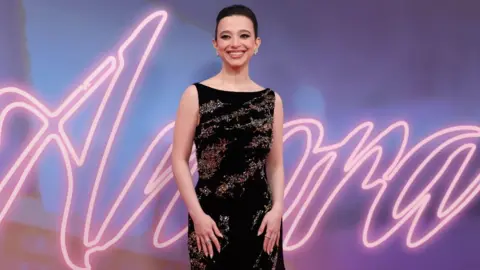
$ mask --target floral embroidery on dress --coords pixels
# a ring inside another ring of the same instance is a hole
[[[206,269],[207,265],[205,261],[207,257],[206,256],[203,252],[203,251],[199,250],[197,244],[195,231],[189,233],[188,240],[188,246],[190,253],[190,263],[193,269],[203,270]]]
[[[202,104],[199,108],[199,112],[201,115],[211,113],[220,108],[224,106],[224,103],[218,100],[212,100],[204,104]]]
[[[228,140],[224,139],[220,139],[218,143],[211,145],[207,146],[205,150],[201,153],[201,157],[198,161],[198,171],[202,178],[206,179],[210,178],[214,175],[218,168],[222,160],[222,156],[227,149],[227,145],[229,144]]]
[[[199,189],[199,193],[197,197],[200,201],[203,197],[209,196],[212,192],[209,188],[205,186],[206,187],[203,187]]]
[[[217,197],[222,197],[224,198],[229,197],[233,197],[234,195],[233,190],[234,186],[232,182],[224,182],[216,189],[216,193],[215,193]]]
[[[245,190],[243,186],[247,180],[251,178],[257,173],[262,174],[265,163],[265,161],[263,160],[254,161],[256,160],[250,160],[248,164],[247,170],[246,170],[241,174],[236,174],[225,176],[225,181],[217,188],[216,195],[223,198],[230,197],[234,197],[237,193],[234,193],[233,190],[238,188],[239,194],[238,192],[238,196],[242,196]]]
[[[253,269],[259,269],[261,270],[266,269],[261,267],[262,262],[262,258],[264,260],[268,260],[270,265],[272,265],[273,266],[269,269],[275,270],[277,266],[279,251],[278,253],[279,250],[277,246],[274,246],[272,253],[269,254],[263,251],[260,253],[259,254],[257,258],[253,267]]]
[[[221,231],[223,236],[222,247],[221,246],[222,249],[226,247],[229,243],[230,219],[230,217],[229,216],[221,215],[219,217],[218,227],[220,231]]]
[[[213,125],[206,127],[202,127],[200,133],[197,138],[199,139],[203,139],[208,138],[214,134],[216,129],[218,128],[218,125]]]
[[[255,111],[260,112],[266,112],[268,117],[263,118],[254,121],[250,117],[250,123],[246,125],[244,124],[236,124],[232,126],[224,126],[225,130],[238,129],[244,129],[249,128],[252,126],[257,127],[261,127],[265,132],[271,129],[271,125],[265,125],[264,121],[271,122],[273,114],[272,113],[274,106],[274,96],[273,99],[268,95],[265,97],[263,94],[262,96],[253,99],[245,103],[244,106],[232,112],[213,117],[207,120],[203,121],[203,125],[209,126],[213,126],[218,127],[218,123],[228,123],[235,119],[238,123],[239,118],[250,115],[250,108],[254,108]],[[200,115],[210,112],[212,112],[216,109],[230,104],[221,102],[217,100],[213,101],[213,100],[204,105],[204,109],[200,111]],[[254,103],[259,100],[262,101],[258,103]],[[248,106],[248,108],[244,107]]]

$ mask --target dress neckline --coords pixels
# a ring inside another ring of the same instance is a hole
[[[228,93],[237,94],[256,94],[265,92],[269,90],[269,88],[265,88],[260,90],[250,91],[234,91],[224,90],[216,88],[211,87],[202,83],[196,83],[199,85],[204,87],[215,91]]]

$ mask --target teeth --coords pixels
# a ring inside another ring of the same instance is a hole
[[[230,52],[229,54],[233,56],[238,56],[243,55],[243,52]]]

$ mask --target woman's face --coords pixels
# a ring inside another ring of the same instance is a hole
[[[222,19],[217,26],[217,35],[216,40],[213,41],[214,46],[224,63],[234,68],[238,68],[247,65],[250,59],[260,44],[260,39],[255,37],[253,22],[248,18],[244,16],[229,16]]]

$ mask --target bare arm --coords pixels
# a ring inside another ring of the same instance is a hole
[[[194,133],[198,120],[198,113],[199,109],[198,102],[198,94],[195,86],[191,85],[184,92],[180,101],[179,107],[177,112],[177,116],[174,129],[172,160],[173,171],[179,191],[185,203],[191,217],[194,219],[204,213],[203,212],[196,195],[189,166],[189,160],[193,144]]]
[[[260,235],[266,230],[263,246],[264,250],[270,254],[273,250],[274,246],[280,244],[280,232],[283,213],[284,181],[283,154],[283,105],[280,97],[276,92],[275,97],[275,103],[273,125],[272,131],[273,135],[273,142],[267,160],[266,170],[267,172],[267,178],[272,194],[272,198],[273,204],[272,208],[264,217],[259,230],[258,235]]]
[[[281,97],[276,93],[275,100],[274,116],[273,127],[273,143],[269,155],[267,159],[267,178],[272,192],[273,206],[273,210],[277,210],[281,213],[283,213],[284,185],[284,175],[283,152],[283,128],[284,122],[283,107],[283,103]]]

